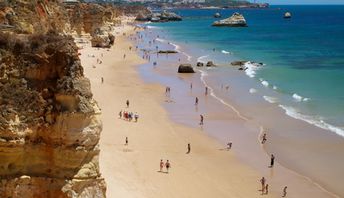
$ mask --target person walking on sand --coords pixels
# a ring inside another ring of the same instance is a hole
[[[137,122],[139,117],[139,116],[136,111],[134,117],[135,118],[135,122]]]
[[[287,187],[286,185],[283,189],[283,193],[282,197],[286,197],[287,195]]]
[[[264,194],[265,186],[265,184],[266,180],[263,176],[260,181],[261,185],[261,189],[263,195]]]
[[[104,78],[102,76],[101,78],[101,82],[103,85],[104,81]]]
[[[126,137],[125,142],[125,146],[128,146],[128,137]]]
[[[127,108],[129,108],[129,100],[126,101]]]
[[[230,150],[232,146],[232,142],[228,142],[230,143],[227,143],[227,150]]]
[[[121,120],[122,116],[122,109],[119,113],[119,117]]]
[[[204,119],[203,115],[200,115],[200,125],[203,125],[204,123]]]
[[[162,172],[164,165],[164,163],[162,159],[160,161],[160,172]]]
[[[124,54],[123,57],[124,60],[126,58],[126,54]]]
[[[187,153],[188,155],[191,151],[191,147],[190,143],[188,143],[187,148]]]
[[[193,86],[192,82],[191,84],[190,82],[190,88],[192,91]]]
[[[265,143],[267,139],[266,138],[266,133],[264,133],[262,137],[262,140],[261,144],[264,144]]]
[[[166,168],[166,173],[169,173],[169,169],[171,166],[169,160],[167,160],[165,164]]]
[[[271,154],[270,167],[271,169],[274,165],[275,157],[273,154]]]
[[[196,97],[195,100],[195,105],[198,105],[198,97]]]
[[[265,194],[267,195],[268,194],[268,190],[269,186],[267,183],[265,186]]]

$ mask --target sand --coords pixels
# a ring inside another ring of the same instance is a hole
[[[125,36],[118,36],[125,32],[129,34],[133,32],[133,27],[126,26],[116,29],[117,34],[115,44],[111,49],[97,49],[86,46],[80,51],[80,57],[85,71],[85,75],[90,79],[94,96],[102,111],[103,130],[100,141],[100,170],[107,183],[107,197],[146,197],[150,198],[159,197],[239,197],[261,197],[259,180],[264,175],[269,183],[271,175],[265,175],[239,160],[233,152],[225,150],[225,145],[221,145],[218,141],[209,137],[199,129],[186,127],[175,123],[170,120],[165,109],[161,105],[165,99],[165,88],[157,84],[144,83],[140,78],[137,71],[138,65],[144,63],[135,50],[130,51],[128,47],[132,45]],[[137,112],[140,116],[138,122],[130,122],[119,118],[118,114],[120,110],[133,112]],[[263,197],[281,197],[283,185],[270,185],[269,194]],[[169,173],[159,172],[159,159],[168,160],[172,163]],[[297,177],[298,182],[305,182],[301,185],[308,187],[305,194],[315,187]],[[298,189],[291,193],[287,197],[301,197],[302,190]],[[191,153],[186,155],[188,142],[191,144]],[[126,108],[126,100],[130,100],[130,107]],[[128,146],[124,146],[126,136],[129,141]],[[102,64],[97,64],[97,58],[102,59]],[[103,76],[104,83],[100,82]],[[125,53],[127,58],[122,58]]]

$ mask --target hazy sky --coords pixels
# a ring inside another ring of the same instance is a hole
[[[266,2],[272,4],[277,4],[281,5],[290,4],[344,4],[344,0],[256,0],[256,2],[260,2],[261,3]],[[251,0],[252,2],[255,0]]]

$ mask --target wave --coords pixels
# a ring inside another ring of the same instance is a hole
[[[268,96],[263,96],[264,100],[265,100],[270,103],[275,104],[273,103],[278,103],[279,99],[278,101],[278,98],[276,98]]]
[[[261,65],[260,64],[248,61],[248,63],[247,61],[244,65],[246,75],[247,75],[252,78],[255,77],[257,69],[258,70],[259,70]]]
[[[230,54],[232,53],[227,51],[223,50],[222,49],[221,53],[226,54]]]
[[[249,89],[249,93],[254,94],[252,93],[257,93],[259,91],[255,90],[257,89],[251,88]]]
[[[297,101],[300,102],[304,101],[302,102],[306,102],[310,100],[309,98],[306,98],[299,95],[295,93],[291,96]]]
[[[210,56],[208,55],[203,55],[205,56],[201,56],[197,58],[197,62],[201,62],[205,63],[207,61],[206,58]]]
[[[264,79],[261,83],[263,86],[268,87],[269,85],[270,84],[266,81]]]
[[[339,135],[343,137],[344,137],[344,130],[343,128],[337,127],[327,123],[320,118],[318,118],[313,116],[305,115],[301,113],[296,109],[292,107],[281,105],[278,106],[285,110],[285,113],[289,116],[297,119],[302,120],[308,123],[323,129],[328,130],[334,132]]]

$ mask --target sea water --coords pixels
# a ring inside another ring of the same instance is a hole
[[[248,63],[246,73],[248,77],[255,80],[257,87],[251,88],[249,92],[259,91],[266,102],[275,104],[284,110],[287,115],[304,121],[308,123],[335,133],[344,136],[344,6],[312,6],[273,6],[269,9],[215,10],[202,10],[186,9],[174,11],[183,16],[183,21],[177,22],[148,24],[152,27],[163,29],[166,40],[172,41],[183,47],[189,57],[189,62],[212,60],[223,68],[210,71],[208,79],[219,86],[231,82],[227,78],[231,61],[238,60],[252,61],[265,64],[258,67]],[[235,12],[243,14],[248,24],[248,28],[234,28],[212,27],[211,25],[216,19],[212,17],[215,12],[219,12],[224,17],[228,17]],[[292,19],[284,19],[283,16],[287,11],[292,13]],[[217,77],[212,79],[211,76]]]

